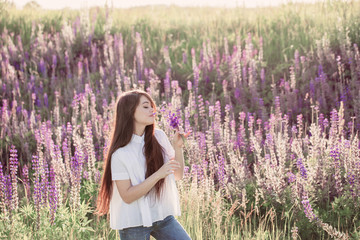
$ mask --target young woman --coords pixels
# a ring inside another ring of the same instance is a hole
[[[106,214],[110,209],[110,227],[119,231],[121,240],[137,240],[150,239],[150,234],[156,239],[172,240],[173,239],[186,240],[191,239],[181,225],[174,217],[180,215],[180,209],[178,193],[175,181],[183,178],[184,162],[182,147],[184,143],[178,131],[174,135],[173,147],[163,131],[155,128],[155,116],[156,108],[154,102],[146,92],[137,90],[122,93],[116,104],[114,125],[110,144],[105,161],[97,205],[97,214],[101,215]]]

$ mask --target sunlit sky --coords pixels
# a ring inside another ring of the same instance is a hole
[[[274,6],[289,2],[291,0],[36,0],[37,3],[41,5],[42,8],[49,9],[60,9],[68,7],[70,8],[77,9],[86,7],[101,6],[105,6],[106,2],[109,6],[113,6],[116,8],[126,8],[139,6],[154,5],[166,5],[189,6],[201,6],[224,7],[237,7],[235,6],[243,7],[241,6],[249,7],[270,6]],[[22,8],[29,0],[9,0],[10,2],[14,2],[18,8]],[[321,1],[322,0],[292,0],[292,2],[305,2],[309,3]]]

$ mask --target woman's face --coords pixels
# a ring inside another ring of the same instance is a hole
[[[136,109],[134,114],[135,124],[138,124],[146,126],[153,124],[155,119],[154,112],[154,108],[153,108],[149,99],[143,95],[140,97],[140,101],[139,104]]]

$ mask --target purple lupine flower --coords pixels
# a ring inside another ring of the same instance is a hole
[[[288,172],[287,174],[288,178],[288,183],[292,183],[296,181],[296,177],[292,172]]]
[[[189,173],[189,167],[188,166],[184,166],[184,174],[186,177]]]
[[[213,117],[214,113],[214,106],[210,105],[208,108],[209,112],[209,116],[212,117]]]
[[[304,65],[306,61],[306,57],[305,56],[301,56],[300,59],[300,60],[302,64],[303,65]]]
[[[172,80],[171,83],[171,88],[173,89],[177,89],[179,85],[179,82],[175,80]]]
[[[330,129],[330,133],[329,131],[330,136],[334,136],[335,133],[336,135],[337,129],[337,128],[339,120],[338,111],[337,113],[336,109],[333,109],[330,114],[330,122],[331,124]]]
[[[205,153],[206,149],[206,134],[204,133],[198,132],[198,137],[199,141],[198,139],[199,148],[201,152],[201,153]]]
[[[48,200],[48,196],[49,192],[48,193],[49,183],[49,166],[47,162],[48,161],[43,161],[43,169],[41,175],[41,183],[42,199],[42,203],[41,201],[42,206],[45,206],[47,204]]]
[[[297,161],[297,164],[296,162],[299,171],[300,173],[300,174],[304,180],[307,180],[307,171],[303,163],[301,158],[300,157]]]
[[[22,111],[22,107],[21,106],[17,106],[16,109],[16,113],[18,114]]]
[[[202,182],[204,178],[204,173],[200,165],[196,164],[193,164],[191,170],[191,175],[196,178],[198,182]]]
[[[234,95],[237,100],[240,100],[241,94],[241,92],[239,88],[237,87],[236,86]]]
[[[44,104],[48,109],[49,106],[48,101],[48,97],[47,93],[44,93]]]
[[[238,148],[243,150],[245,147],[245,136],[244,138],[245,133],[245,129],[243,125],[240,125],[238,130],[236,143],[236,147],[238,147]]]
[[[18,201],[17,182],[17,174],[19,162],[18,163],[17,151],[14,145],[12,145],[10,151],[10,170],[12,186],[12,190],[13,192],[11,209],[17,209],[18,207]]]
[[[187,88],[189,91],[192,90],[192,82],[191,81],[187,81]]]
[[[73,131],[72,126],[70,122],[67,122],[67,125],[66,130],[67,134],[69,137],[72,136],[72,129]]]
[[[264,124],[264,130],[268,132],[271,128],[269,121],[265,121]]]
[[[273,138],[271,133],[267,133],[266,136],[266,140],[265,141],[268,146],[273,146],[274,145]]]
[[[349,184],[350,190],[351,193],[354,198],[356,195],[354,191],[355,187],[356,189],[355,183],[355,179],[356,181],[355,175],[351,172],[350,171],[347,175],[347,180]]]
[[[241,121],[245,121],[246,115],[246,113],[244,112],[240,112],[239,114],[239,118]]]
[[[275,102],[275,106],[276,112],[277,110],[279,114],[281,110],[279,109],[281,109],[280,98],[281,97],[277,96],[276,95],[275,100],[274,104]]]
[[[264,103],[263,98],[259,98],[259,106],[262,107],[264,106]]]
[[[89,172],[85,170],[83,172],[83,178],[86,180],[90,180],[89,176]]]
[[[34,201],[37,211],[41,210],[40,209],[41,197],[40,175],[41,173],[39,160],[38,156],[36,156],[34,155],[32,159],[32,167],[34,171],[34,191],[33,195]]]
[[[219,182],[220,187],[224,188],[226,184],[226,179],[225,164],[225,160],[223,156],[221,154],[218,158],[218,170],[217,175]]]
[[[342,182],[340,160],[340,152],[337,146],[336,146],[330,151],[330,155],[333,159],[335,171],[334,175],[335,179],[335,188],[338,194],[341,194],[342,190]]]
[[[177,116],[176,117],[175,113],[170,114],[172,113],[170,113],[168,116],[168,119],[170,123],[170,126],[174,129],[179,129],[179,120]]]
[[[46,77],[46,68],[45,63],[43,58],[41,58],[38,69],[39,69],[40,72],[45,79]]]
[[[307,198],[308,197],[303,197],[303,198],[302,202],[301,202],[304,208],[304,212],[306,216],[309,220],[310,222],[315,221],[318,219],[314,212],[313,211],[313,210],[309,201]]]
[[[53,167],[50,167],[49,173],[50,181],[48,186],[49,198],[50,216],[50,223],[53,224],[55,219],[55,214],[57,209],[58,203],[58,194],[55,182],[55,173]]]
[[[10,175],[6,175],[4,176],[5,192],[5,204],[10,210],[13,209],[12,205],[13,199],[12,201],[13,197],[12,191],[13,193],[11,177]]]
[[[299,134],[300,135],[302,134],[303,126],[303,115],[301,114],[300,113],[297,117],[297,126]]]
[[[251,113],[248,113],[248,126],[251,127],[253,126],[254,120],[254,116],[251,115]]]
[[[95,183],[99,184],[101,180],[101,173],[98,169],[97,171],[96,169],[94,179]]]
[[[74,189],[71,193],[71,203],[73,207],[76,207],[80,202],[80,198],[79,193],[80,189],[82,168],[84,162],[82,154],[78,149],[79,148],[75,148],[75,153],[74,157],[71,158],[71,166],[70,166],[72,174],[70,179],[73,190]]]
[[[52,62],[53,68],[55,68],[57,64],[57,57],[54,53],[52,56]]]
[[[324,117],[323,113],[321,113],[319,114],[318,123],[322,130],[324,130],[324,126],[323,125],[324,121]]]
[[[1,212],[4,213],[5,213],[6,209],[5,201],[6,195],[6,189],[5,178],[3,172],[2,164],[0,161],[0,202]]]
[[[204,61],[204,53],[203,49],[200,49],[200,54],[199,59],[200,63],[203,63]]]
[[[348,134],[350,135],[352,133],[352,129],[354,125],[352,121],[349,121],[348,124]]]
[[[338,111],[337,113],[336,109],[333,109],[330,114],[330,120],[332,124],[336,124],[339,120]]]

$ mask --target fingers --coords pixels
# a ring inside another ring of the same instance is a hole
[[[175,160],[169,160],[171,161],[167,162],[167,170],[166,168],[167,175],[174,173],[176,169],[180,168],[180,166],[179,162],[178,162]]]
[[[186,133],[180,133],[179,130],[176,129],[175,131],[175,135],[178,139],[180,136],[181,135],[183,135],[186,139],[191,133],[191,131],[189,131]]]
[[[172,159],[164,164],[159,171],[159,172],[162,176],[162,178],[163,178],[169,175],[174,173],[179,167],[180,169],[180,163],[172,158]]]
[[[187,138],[191,133],[189,130],[185,135],[184,133],[184,137]]]
[[[173,169],[181,168],[180,167],[180,163],[173,158],[171,159],[170,160],[167,164]]]

